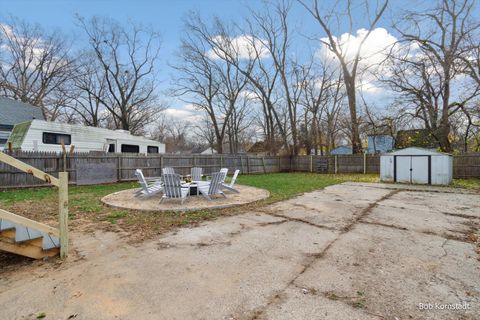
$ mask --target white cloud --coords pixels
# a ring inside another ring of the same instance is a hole
[[[167,116],[185,121],[192,122],[196,122],[200,121],[202,117],[200,112],[196,110],[193,104],[187,104],[180,108],[168,108],[164,111]]]
[[[261,59],[266,58],[269,56],[268,50],[263,41],[250,35],[244,35],[231,38],[226,38],[222,36],[217,36],[212,39],[213,41],[223,48],[225,48],[231,55],[236,56],[241,59],[247,59],[255,57],[258,54]],[[207,52],[207,56],[212,59],[218,59],[224,57],[224,53],[217,49],[213,48]]]
[[[40,65],[41,61],[48,55],[51,55],[49,43],[44,41],[42,38],[37,36],[28,38],[17,32],[9,25],[0,23],[0,37],[4,36],[12,41],[14,43],[10,46],[8,41],[0,42],[0,51],[10,52],[10,55],[17,55],[20,50],[26,55],[23,59],[14,59],[14,61],[3,62],[7,67],[11,67],[14,62],[21,64],[20,67],[24,68],[26,67],[33,70],[37,69]],[[58,63],[47,63],[42,66],[44,72],[51,72],[54,71],[47,68],[54,68]],[[51,58],[55,62],[59,62],[57,66],[63,66],[69,62],[54,56]],[[26,45],[27,49],[22,49],[21,47]],[[29,65],[23,65],[26,61]]]
[[[259,100],[258,94],[253,91],[244,89],[239,94],[239,96],[245,99],[254,100]]]
[[[183,109],[189,111],[194,112],[198,111],[197,107],[193,104],[188,104],[184,105]]]
[[[383,89],[376,82],[375,74],[380,72],[384,74],[389,71],[380,64],[384,61],[386,55],[395,43],[397,43],[397,38],[391,34],[384,28],[375,28],[370,34],[361,47],[358,69],[358,88],[364,92],[373,94],[382,93]],[[355,35],[347,33],[342,34],[339,38],[334,37],[334,41],[341,50],[348,64],[352,64],[361,44],[368,32],[368,30],[362,28],[358,30]],[[318,58],[339,66],[339,62],[335,55],[328,47],[325,43],[323,43],[320,49],[317,53]],[[329,43],[328,38],[322,38],[321,41]]]

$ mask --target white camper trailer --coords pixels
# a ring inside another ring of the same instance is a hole
[[[131,135],[128,131],[122,130],[112,130],[101,128],[51,122],[39,120],[32,120],[15,125],[7,143],[11,143],[13,149],[20,149],[26,151],[46,151],[61,152],[62,148],[61,144],[64,143],[68,150],[70,145],[73,145],[75,152],[90,152],[94,151],[99,152],[126,153],[165,153],[165,145],[159,142],[147,139],[143,137]]]

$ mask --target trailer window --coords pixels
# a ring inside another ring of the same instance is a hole
[[[115,153],[115,144],[109,144],[108,152],[111,153]]]
[[[147,153],[159,153],[159,148],[156,146],[148,146],[147,149]]]
[[[52,133],[48,132],[43,132],[43,136],[42,140],[44,144],[62,144],[62,142],[66,145],[70,145],[71,143],[71,135],[65,134]]]
[[[139,146],[137,145],[132,145],[122,144],[121,148],[121,152],[124,153],[139,153]]]

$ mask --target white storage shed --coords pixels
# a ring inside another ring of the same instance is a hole
[[[388,153],[381,155],[380,162],[380,175],[381,181],[420,184],[447,185],[452,182],[453,174],[453,157],[448,154],[432,151],[426,149],[411,147]]]

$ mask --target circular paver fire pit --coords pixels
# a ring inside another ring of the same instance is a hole
[[[135,192],[139,189],[132,189],[116,192],[108,195],[102,198],[102,202],[109,206],[133,210],[152,211],[182,211],[208,209],[214,209],[232,207],[249,203],[268,198],[270,194],[267,190],[248,186],[236,185],[235,187],[240,193],[225,192],[226,198],[219,196],[213,197],[211,201],[208,200],[201,195],[197,196],[189,196],[182,205],[179,199],[166,199],[160,204],[161,193],[148,198],[135,198]]]

